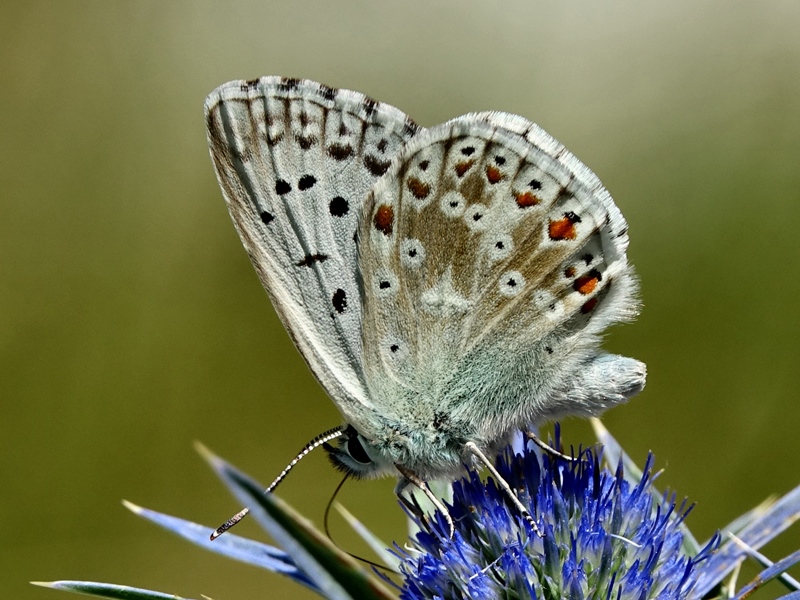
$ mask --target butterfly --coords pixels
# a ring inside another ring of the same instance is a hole
[[[311,441],[271,487],[309,450],[323,444],[337,467],[357,476],[397,475],[399,491],[411,482],[425,490],[428,480],[456,477],[472,461],[487,463],[515,430],[570,415],[593,416],[632,397],[645,386],[646,366],[637,360],[602,352],[600,335],[611,324],[633,320],[638,311],[637,280],[626,256],[629,227],[599,178],[546,132],[521,116],[498,112],[471,113],[426,130],[396,108],[353,91],[335,89],[309,80],[266,77],[226,83],[210,94],[204,108],[211,156],[232,220],[279,317],[310,368],[341,413],[346,423]]]

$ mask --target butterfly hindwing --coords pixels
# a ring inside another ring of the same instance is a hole
[[[401,111],[352,91],[332,89],[314,82],[276,77],[266,77],[251,81],[234,81],[221,86],[208,97],[205,108],[211,157],[234,224],[272,303],[309,366],[346,416],[353,404],[370,405],[364,387],[361,340],[362,302],[356,270],[356,229],[364,198],[371,187],[388,169],[392,159],[420,128]]]
[[[420,411],[420,403],[430,403],[433,413],[446,415],[461,435],[500,434],[511,427],[573,411],[569,391],[590,361],[597,357],[598,334],[611,323],[627,320],[636,314],[636,285],[626,258],[627,223],[595,175],[537,126],[520,117],[496,112],[465,116],[429,130],[408,143],[390,171],[368,197],[360,227],[359,267],[365,291],[363,351],[368,391],[375,403],[392,411]],[[601,409],[583,397],[585,414]],[[614,361],[600,363],[614,368],[620,368]]]

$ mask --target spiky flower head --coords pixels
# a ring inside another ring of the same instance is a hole
[[[541,535],[532,528],[492,479],[484,481],[473,471],[453,485],[452,515],[457,529],[451,538],[444,516],[436,513],[431,520],[417,519],[420,530],[402,554],[401,569],[405,582],[400,596],[406,600],[435,598],[606,599],[631,600],[685,598],[690,595],[699,572],[698,567],[719,544],[716,535],[695,557],[685,554],[681,524],[688,511],[684,503],[677,507],[674,496],[656,494],[652,484],[652,456],[638,481],[627,480],[621,462],[615,471],[602,467],[598,453],[588,448],[572,461],[537,451],[525,443],[518,454],[509,449],[498,458],[496,467],[534,517]]]

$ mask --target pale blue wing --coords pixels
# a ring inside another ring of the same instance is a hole
[[[627,223],[595,175],[539,127],[520,117],[497,112],[467,115],[427,131],[410,142],[368,198],[360,230],[359,266],[364,282],[364,357],[369,393],[389,422],[400,422],[410,414],[416,427],[431,422],[431,435],[492,441],[515,426],[569,414],[593,414],[638,392],[644,384],[644,365],[635,360],[601,354],[598,335],[610,324],[631,319],[637,313],[636,281],[626,257]]]
[[[388,169],[392,158],[420,128],[399,110],[352,91],[333,89],[315,82],[265,76],[259,80],[229,82],[211,93],[205,104],[209,146],[216,173],[236,229],[277,312],[310,368],[346,416],[368,402],[361,362],[361,300],[356,268],[356,227],[366,193]]]

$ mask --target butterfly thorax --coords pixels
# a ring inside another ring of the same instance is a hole
[[[362,427],[363,431],[351,425],[347,427],[345,434],[337,443],[337,448],[330,450],[335,464],[358,476],[397,475],[397,466],[410,470],[423,480],[455,477],[471,459],[464,446],[467,441],[475,441],[490,454],[494,454],[494,444],[487,444],[485,440],[477,440],[471,427],[452,422],[440,413],[425,415],[421,412],[393,419],[384,415]]]
[[[514,387],[493,385],[499,381],[508,381],[510,377],[491,377],[491,369],[477,369],[485,377],[479,377],[468,363],[457,369],[445,368],[451,357],[442,353],[445,360],[431,360],[419,373],[426,376],[404,381],[392,378],[371,381],[370,398],[376,409],[348,414],[347,419],[375,469],[366,475],[396,474],[395,465],[401,465],[425,479],[437,479],[453,476],[461,471],[472,455],[464,449],[466,442],[473,442],[488,455],[493,455],[496,449],[506,442],[512,432],[520,427],[547,419],[535,407],[537,398],[542,395],[542,390],[535,394],[529,386]],[[348,447],[348,440],[342,440],[342,447]],[[523,408],[514,411],[514,406]],[[528,380],[519,378],[520,383]]]

